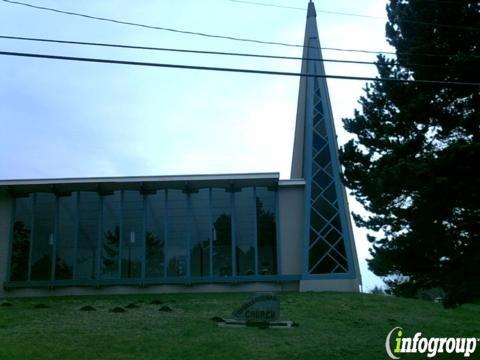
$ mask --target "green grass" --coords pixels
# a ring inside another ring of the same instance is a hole
[[[420,330],[425,336],[480,337],[480,305],[467,305],[455,310],[444,310],[441,305],[424,301],[403,299],[375,295],[328,293],[286,293],[281,295],[281,319],[297,321],[301,325],[295,329],[219,328],[210,318],[214,316],[226,317],[245,300],[249,298],[249,294],[173,294],[122,296],[44,298],[34,299],[11,299],[12,306],[0,306],[0,359],[230,359],[386,359],[384,346],[386,334],[395,326],[402,326],[407,337]],[[139,303],[139,307],[123,313],[113,313],[108,310],[117,306],[124,307],[130,303]],[[150,300],[160,299],[172,308],[173,312],[159,312],[160,305],[149,305]],[[86,312],[78,310],[85,305],[94,306],[98,311]],[[50,308],[34,308],[39,304],[46,304]],[[471,358],[480,357],[480,348]],[[409,359],[418,357],[405,355],[401,358]]]

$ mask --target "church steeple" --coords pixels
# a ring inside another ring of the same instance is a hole
[[[304,145],[305,119],[306,115],[305,110],[307,95],[307,87],[310,81],[308,77],[301,77],[300,84],[297,112],[294,147],[291,171],[291,178],[303,178],[304,172],[303,166],[304,156]],[[316,20],[316,12],[314,3],[310,0],[308,7],[306,28],[304,41],[303,54],[303,59],[314,59],[321,58],[321,51],[318,36],[318,32]],[[322,62],[304,61],[303,60],[300,71],[304,74],[308,73],[315,74],[325,74]]]
[[[310,0],[308,6],[308,10],[307,17],[316,17],[316,12],[314,4],[312,0]]]
[[[291,179],[305,178],[305,210],[304,239],[305,244],[304,271],[305,279],[319,277],[338,277],[356,279],[360,280],[358,265],[345,190],[340,177],[340,168],[335,130],[326,79],[322,77],[325,73],[316,20],[315,4],[309,0],[301,72],[312,76],[302,76],[300,82],[294,144],[291,173]]]

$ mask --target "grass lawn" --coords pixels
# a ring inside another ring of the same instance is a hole
[[[441,305],[424,301],[401,299],[376,295],[328,293],[281,293],[281,319],[297,321],[301,325],[295,329],[219,328],[210,318],[215,316],[228,317],[232,310],[249,298],[249,294],[175,294],[25,299],[8,299],[12,306],[0,306],[0,359],[230,359],[387,359],[384,347],[386,334],[395,326],[402,326],[407,337],[420,330],[424,336],[451,337],[480,337],[480,305],[467,305],[455,310],[444,310]],[[113,313],[108,310],[118,306],[124,307],[132,303],[138,304],[139,308],[129,309],[124,313]],[[153,300],[160,300],[172,308],[173,312],[159,312],[160,305],[149,304]],[[79,311],[80,307],[92,305],[97,311]],[[426,358],[426,354],[420,357],[402,355],[403,359]],[[480,358],[479,348],[471,358]],[[45,304],[49,308],[38,308],[38,304]]]

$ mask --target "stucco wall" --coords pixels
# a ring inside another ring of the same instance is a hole
[[[303,273],[303,235],[304,213],[304,190],[303,186],[281,186],[279,189],[279,219],[281,263],[281,271],[282,275],[298,275]]]
[[[299,292],[308,292],[310,291],[315,292],[359,292],[359,283],[358,279],[336,279],[332,280],[324,279],[317,280],[300,280]]]

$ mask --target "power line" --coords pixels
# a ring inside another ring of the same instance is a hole
[[[229,1],[238,3],[242,3],[254,5],[258,5],[268,7],[273,7],[287,9],[304,11],[308,10],[306,8],[290,6],[280,5],[268,3],[262,3],[250,1],[234,0],[227,0]]]
[[[465,30],[476,31],[480,31],[480,28],[476,27],[469,27],[465,26],[448,24],[410,20],[407,19],[403,20],[399,19],[398,22],[403,23],[409,23],[425,25],[434,26],[444,27],[448,28]],[[324,13],[329,14],[346,16],[350,16],[373,19],[386,20],[386,18],[378,16],[345,12],[316,9],[316,13]],[[274,4],[270,3],[266,3],[253,1],[235,0],[227,0],[231,2],[260,6],[280,8],[284,8],[298,10],[302,10],[306,11],[308,9],[294,7],[284,6]]]
[[[36,38],[0,35],[0,39],[30,41],[41,42],[90,46],[105,47],[140,50],[163,51],[170,52],[187,53],[211,55],[248,57],[287,60],[294,60],[338,63],[355,64],[364,65],[376,65],[376,62],[371,61],[349,60],[338,59],[318,58],[299,57],[274,55],[231,52],[229,52],[183,49],[131,45],[106,43],[90,42],[52,39]],[[400,64],[395,61],[395,65],[404,66],[415,66],[433,68],[441,68],[440,66],[421,64]]]
[[[30,53],[8,52],[0,51],[0,55],[11,56],[34,58],[50,59],[70,61],[113,64],[167,68],[173,68],[195,70],[229,72],[253,74],[287,76],[302,77],[325,78],[347,80],[370,81],[395,82],[418,84],[429,84],[459,86],[471,86],[480,87],[480,83],[436,80],[410,80],[387,78],[379,78],[339,75],[329,75],[302,73],[263,70],[235,68],[213,67],[190,65],[170,64],[119,60],[65,56]]]
[[[66,44],[81,45],[104,47],[108,47],[128,49],[160,51],[186,53],[228,56],[252,57],[257,58],[277,59],[286,60],[300,60],[324,62],[347,63],[352,64],[375,65],[377,64],[372,61],[346,60],[341,59],[313,58],[262,54],[231,52],[214,51],[171,48],[143,46],[120,44],[89,42],[39,38],[21,37],[0,35],[0,39],[4,39],[28,41]]]
[[[21,5],[41,10],[50,11],[63,14],[91,19],[119,24],[139,27],[151,29],[198,36],[221,39],[259,44],[274,45],[299,48],[304,48],[305,45],[281,42],[266,41],[255,39],[242,38],[230,36],[218,35],[202,33],[162,27],[148,25],[144,24],[129,22],[113,19],[66,11],[34,5],[17,1],[9,0],[0,0],[7,3]],[[322,47],[322,50],[326,50],[342,52],[348,52],[372,54],[401,55],[418,55],[438,57],[447,57],[451,55],[427,54],[395,53],[396,52],[356,49],[349,49],[330,47]],[[319,49],[316,47],[307,47],[310,48]]]
[[[274,45],[303,48],[304,45],[287,43],[244,38],[204,33],[157,26],[150,25],[107,18],[84,14],[80,13],[61,10],[47,7],[39,6],[12,0],[0,0],[1,1],[12,4],[20,5],[40,10],[49,11],[72,16],[76,16],[95,20],[109,22],[119,24],[126,25],[170,32],[191,35],[228,40],[246,42],[261,44]]]
[[[267,7],[281,8],[293,10],[300,10],[306,12],[307,8],[296,7],[279,5],[271,3],[267,3],[251,1],[237,0],[229,0],[227,1],[238,3],[251,5],[255,5]],[[367,18],[380,19],[384,19],[384,17],[369,15],[335,11],[316,9],[316,13],[321,13],[337,15],[351,16],[358,17]]]
[[[418,2],[424,1],[422,2],[430,2],[444,4],[450,4],[457,5],[460,3],[457,1],[439,0],[414,0]],[[464,0],[465,3],[474,5],[475,4],[479,1],[475,0],[470,1]],[[412,0],[408,0],[410,1]]]
[[[102,21],[131,26],[146,28],[156,30],[166,31],[185,34],[188,35],[193,35],[212,38],[216,38],[237,41],[271,45],[275,45],[300,48],[304,48],[305,45],[280,42],[266,41],[255,39],[251,39],[228,36],[209,34],[199,32],[195,32],[149,25],[139,23],[129,22],[108,18],[99,17],[90,15],[50,8],[39,6],[12,0],[0,0],[7,3],[25,6],[36,9],[48,11],[95,20]],[[349,52],[353,52],[375,54],[381,53],[395,55],[395,52],[387,52],[370,50],[334,48],[322,47],[322,49],[327,50]],[[310,47],[316,49],[318,47]]]

